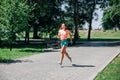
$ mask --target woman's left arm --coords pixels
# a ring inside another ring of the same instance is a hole
[[[72,43],[72,34],[73,33],[69,32],[70,40],[71,45]]]

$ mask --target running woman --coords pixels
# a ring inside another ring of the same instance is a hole
[[[72,59],[71,58],[66,50],[66,49],[68,45],[68,40],[67,39],[69,34],[70,38],[70,42],[72,45],[72,34],[71,33],[67,28],[66,24],[62,23],[64,24],[61,24],[58,34],[58,37],[61,41],[60,46],[61,44],[61,52],[59,64],[62,65],[62,63],[64,58],[64,54],[72,63]]]

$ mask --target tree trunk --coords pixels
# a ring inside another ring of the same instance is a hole
[[[30,32],[26,31],[25,36],[25,43],[29,43],[29,33]]]
[[[74,5],[74,20],[75,28],[74,39],[73,44],[76,44],[76,40],[77,41],[79,37],[78,30],[78,0],[75,0]]]
[[[12,51],[13,46],[12,42],[13,43],[15,39],[15,34],[13,33],[13,29],[14,29],[12,25],[11,29],[10,34],[8,41],[9,40],[10,47],[10,51]]]
[[[34,26],[33,28],[34,30],[33,35],[33,39],[39,39],[38,32],[38,26]]]
[[[94,9],[95,11],[96,0],[94,0],[93,6],[90,11],[92,12],[90,12],[90,16],[89,19],[90,17],[89,22],[89,26],[88,35],[88,39],[86,40],[90,41],[91,37],[92,24],[92,20]]]
[[[88,41],[90,41],[91,36],[92,24],[92,19],[90,19],[89,25],[88,36]]]
[[[11,40],[10,45],[10,51],[12,51],[13,45]]]
[[[29,44],[29,35],[30,27],[28,27],[25,33],[25,43]]]

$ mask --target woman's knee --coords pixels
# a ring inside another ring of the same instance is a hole
[[[65,54],[65,50],[63,48],[61,51],[61,54]]]
[[[63,46],[61,49],[61,53],[63,54],[66,53],[66,46]]]
[[[61,54],[65,54],[65,51],[61,51]]]

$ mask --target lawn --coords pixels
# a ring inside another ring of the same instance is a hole
[[[5,63],[13,60],[19,58],[32,55],[37,54],[41,54],[39,53],[43,52],[43,48],[42,47],[38,45],[34,46],[29,46],[31,45],[27,46],[29,45],[25,45],[21,47],[19,47],[17,46],[12,49],[12,51],[9,51],[11,50],[7,47],[4,47],[0,48],[0,62]]]
[[[116,31],[118,32],[111,30],[104,31],[100,30],[102,31],[98,30],[92,30],[91,33],[91,40],[120,40],[120,31]],[[88,33],[88,31],[86,30],[80,30],[79,33],[81,39],[87,39]]]
[[[93,80],[120,80],[120,55],[116,57],[104,70],[98,74],[96,78]]]
[[[43,45],[39,45],[38,44],[34,45],[26,45],[28,46],[22,45],[21,47],[17,47],[20,45],[16,46],[15,45],[12,51],[10,51],[8,47],[4,47],[0,48],[0,62],[4,62],[18,58],[19,58],[32,55],[34,54],[38,54],[43,52]],[[91,33],[91,40],[101,40],[99,41],[106,40],[120,40],[120,31],[114,32],[116,31],[109,30],[104,32],[102,31],[96,30],[92,30]],[[89,31],[85,30],[80,30],[79,33],[80,31],[79,36],[80,34],[80,40],[84,40],[83,41],[87,40],[87,32]],[[31,34],[32,36],[32,33]]]

